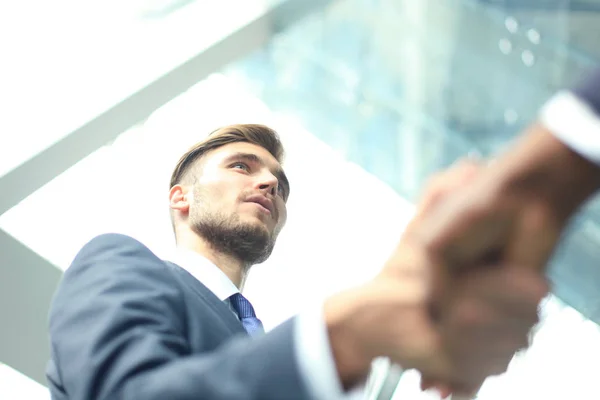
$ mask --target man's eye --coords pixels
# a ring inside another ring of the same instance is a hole
[[[236,169],[241,169],[247,171],[251,170],[250,169],[247,164],[240,162],[238,162],[231,165],[231,168]]]

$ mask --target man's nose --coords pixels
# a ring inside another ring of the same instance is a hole
[[[262,174],[259,180],[257,185],[259,190],[267,192],[274,196],[277,194],[278,180],[272,173],[268,172]]]

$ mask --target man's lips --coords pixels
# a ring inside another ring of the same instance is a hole
[[[274,215],[274,208],[273,203],[271,200],[264,196],[258,195],[254,195],[246,199],[246,203],[247,202],[255,203],[261,206],[272,215]]]

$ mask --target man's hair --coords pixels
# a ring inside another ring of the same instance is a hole
[[[188,183],[194,180],[195,176],[193,168],[200,159],[210,151],[231,143],[242,142],[254,144],[264,148],[279,162],[282,162],[284,155],[284,148],[276,131],[266,126],[257,124],[237,124],[219,128],[209,134],[207,138],[191,147],[179,160],[171,176],[170,184],[170,188],[181,183]]]

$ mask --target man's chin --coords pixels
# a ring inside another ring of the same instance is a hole
[[[273,234],[272,228],[267,221],[254,215],[249,214],[238,214],[235,219],[216,218],[212,219],[207,218],[195,224],[195,230],[198,234],[209,242],[216,250],[224,253],[233,255],[238,258],[246,264],[251,265],[264,261],[270,254],[274,245]]]
[[[254,215],[249,215],[242,221],[240,221],[243,225],[251,229],[256,229],[265,232],[269,237],[272,233],[272,228],[273,222],[263,217]]]

